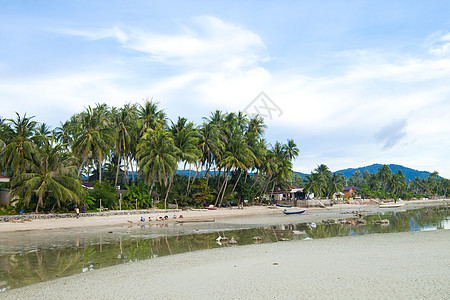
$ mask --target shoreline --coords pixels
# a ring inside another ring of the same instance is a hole
[[[96,299],[101,298],[120,299],[136,297],[174,299],[184,298],[207,299],[287,299],[298,298],[317,299],[332,298],[397,299],[401,298],[444,299],[450,292],[448,269],[450,238],[450,230],[439,230],[428,232],[416,232],[381,234],[295,241],[222,248],[191,252],[109,267],[12,290],[1,294],[1,298],[10,299],[26,298],[47,299],[69,298],[74,299]]]
[[[182,211],[178,209],[171,210],[139,211],[122,211],[123,215],[109,215],[103,216],[99,215],[74,217],[70,218],[36,219],[22,223],[18,222],[0,222],[0,233],[16,232],[23,231],[34,231],[54,229],[67,229],[85,227],[91,227],[114,226],[128,224],[134,224],[138,225],[142,224],[175,223],[176,219],[172,218],[173,214],[178,216],[183,214],[183,220],[204,219],[214,219],[219,222],[231,221],[235,218],[249,217],[249,221],[256,222],[258,216],[280,214],[280,222],[293,219],[282,215],[282,208],[274,209],[270,209],[266,206],[247,206],[243,209],[231,208],[220,208],[216,210],[192,210]],[[327,219],[343,218],[353,214],[353,212],[358,210],[367,214],[372,214],[379,213],[380,209],[378,205],[339,204],[331,207],[323,208],[306,208],[307,212],[300,217],[302,222],[317,222]],[[410,209],[430,206],[447,205],[450,203],[449,199],[442,200],[419,200],[405,201],[406,205],[399,209]],[[170,220],[161,222],[155,221],[158,216],[163,216],[168,215]],[[141,216],[145,218],[146,222],[139,222]],[[391,211],[388,209],[384,209],[380,212]],[[153,221],[148,221],[149,215]],[[299,216],[297,216],[295,220],[299,220]]]

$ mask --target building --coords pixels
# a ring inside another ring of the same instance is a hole
[[[10,190],[8,189],[0,189],[0,205],[8,205],[9,203],[10,194]],[[0,183],[6,183],[10,182],[10,178],[1,174],[0,175]]]
[[[347,198],[354,198],[360,192],[360,188],[353,186],[345,186],[343,190],[344,197]]]

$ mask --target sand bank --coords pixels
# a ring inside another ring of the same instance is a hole
[[[141,224],[139,220],[141,216],[146,218],[151,217],[153,221],[159,216],[167,215],[172,219],[167,222],[176,222],[172,217],[175,214],[178,218],[181,213],[185,219],[207,218],[209,219],[214,218],[219,222],[225,220],[228,222],[233,222],[233,218],[239,218],[239,223],[243,222],[241,217],[246,216],[250,217],[243,223],[264,224],[266,215],[279,215],[279,220],[270,220],[275,224],[285,222],[290,219],[282,214],[282,209],[270,209],[265,206],[250,206],[243,209],[231,208],[222,208],[215,210],[190,210],[186,211],[176,210],[168,212],[166,211],[157,211],[150,213],[139,215],[124,215],[102,216],[73,218],[55,219],[40,219],[22,223],[4,222],[0,222],[0,232],[8,232],[72,228],[89,227],[110,226],[128,224]],[[351,216],[353,211],[361,211],[367,214],[371,214],[380,212],[378,205],[355,205],[343,204],[325,208],[307,208],[307,212],[303,215],[301,222],[320,222],[321,220],[341,218]],[[408,208],[417,208],[427,206],[448,204],[450,200],[429,200],[425,201],[408,201],[402,209]],[[298,216],[294,216],[290,217],[298,220]]]
[[[450,293],[450,276],[448,272],[450,265],[450,230],[440,230],[431,232],[416,232],[381,234],[302,241],[281,242],[277,243],[225,248],[187,253],[106,268],[38,284],[0,294],[0,298],[11,299],[128,299],[137,297],[143,299],[283,299],[343,299],[347,298],[372,299],[446,299]]]

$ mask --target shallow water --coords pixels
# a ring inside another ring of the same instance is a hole
[[[21,232],[1,234],[0,259],[0,290],[4,291],[40,282],[114,265],[186,252],[257,243],[271,243],[280,241],[299,240],[378,233],[450,229],[449,214],[449,207],[430,207],[416,210],[393,211],[364,217],[368,223],[364,225],[357,225],[354,219],[348,219],[348,224],[308,223],[292,223],[293,219],[289,219],[292,224],[280,224],[278,219],[272,223],[277,225],[248,224],[234,219],[229,223],[225,221],[212,223],[150,225],[91,228]],[[390,224],[375,224],[371,222],[387,218]],[[229,238],[217,241],[218,236]]]

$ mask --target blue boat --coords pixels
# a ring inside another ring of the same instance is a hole
[[[301,214],[305,212],[307,210],[293,211],[288,211],[284,210],[283,213],[288,215],[293,214]]]
[[[285,205],[277,204],[275,205],[279,207],[291,208],[293,206],[289,205]]]

